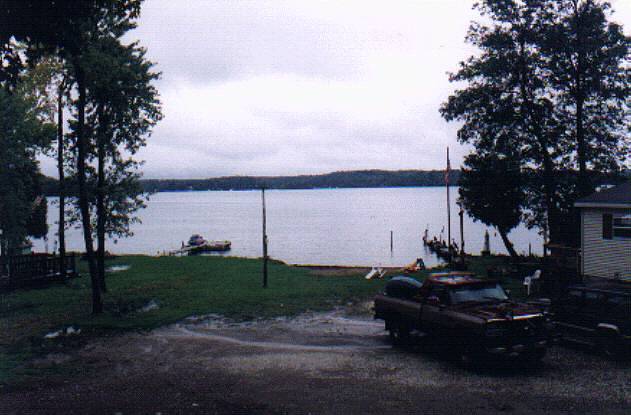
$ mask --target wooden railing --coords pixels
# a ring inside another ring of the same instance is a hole
[[[76,275],[76,258],[74,254],[66,255],[63,265],[61,257],[44,255],[29,255],[6,257],[0,257],[0,286],[16,287],[28,285],[40,282],[45,282],[59,280]]]

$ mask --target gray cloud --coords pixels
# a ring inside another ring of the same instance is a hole
[[[428,169],[445,167],[445,146],[451,146],[452,166],[458,166],[469,148],[456,143],[457,125],[441,119],[437,109],[455,87],[448,82],[446,73],[457,69],[459,62],[475,51],[463,42],[469,21],[478,17],[470,8],[474,0],[326,1],[258,0],[192,0],[186,1],[146,0],[138,29],[129,36],[129,40],[139,39],[164,75],[158,86],[163,99],[165,118],[157,127],[141,155],[147,162],[144,167],[145,177],[205,177],[236,174],[261,175],[303,174],[352,169]],[[631,1],[617,0],[612,2],[618,12],[617,21],[631,22]],[[47,174],[54,175],[54,161],[45,159],[42,166]]]

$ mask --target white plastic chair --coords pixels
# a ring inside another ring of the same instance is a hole
[[[541,270],[536,270],[533,274],[532,276],[528,276],[524,278],[524,280],[523,285],[526,286],[527,290],[527,296],[530,296],[532,290],[534,285],[540,280],[542,274]]]

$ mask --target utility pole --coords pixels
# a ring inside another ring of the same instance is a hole
[[[449,186],[450,172],[449,147],[447,146],[447,165],[445,175],[445,179],[447,195],[447,215],[448,233],[447,244],[449,253],[452,254],[451,230],[450,211],[450,190]]]
[[[460,254],[463,258],[465,254],[464,241],[464,233],[463,220],[464,212],[462,204],[460,204],[460,209],[459,213],[460,221]]]
[[[263,265],[263,288],[267,288],[268,278],[268,261],[267,246],[266,223],[266,213],[265,194],[265,190],[266,189],[262,188],[262,231]]]

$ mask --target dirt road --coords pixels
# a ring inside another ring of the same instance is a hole
[[[484,414],[493,413],[523,414],[528,413],[631,413],[631,367],[609,362],[589,352],[555,346],[538,369],[516,368],[476,371],[465,370],[440,353],[419,348],[392,349],[381,322],[372,320],[365,305],[326,313],[302,315],[296,318],[237,323],[214,316],[187,319],[181,323],[145,334],[132,334],[101,340],[68,355],[52,355],[35,363],[35,367],[61,365],[82,368],[75,376],[52,377],[45,382],[1,392],[0,413],[144,413],[236,413],[240,414],[297,413],[329,414],[438,413]]]

